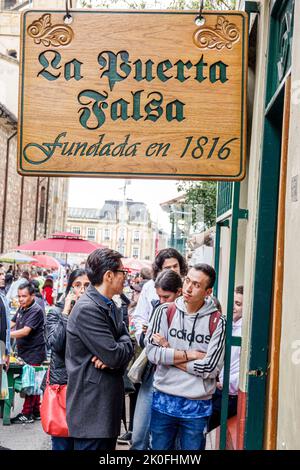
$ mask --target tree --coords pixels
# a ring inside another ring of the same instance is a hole
[[[230,10],[235,9],[235,4],[236,4],[235,0],[205,0],[203,6],[205,10]],[[199,0],[171,0],[170,6],[167,8],[181,10],[185,9],[198,10],[200,4]]]
[[[217,183],[213,181],[194,182],[184,181],[177,184],[177,191],[185,193],[185,203],[192,206],[192,224],[195,229],[198,223],[199,225],[199,212],[197,209],[200,207],[204,207],[202,212],[204,220],[201,221],[204,229],[210,228],[215,225],[216,221],[216,205]]]
[[[125,7],[131,9],[145,9],[150,8],[165,9],[163,8],[178,10],[199,10],[199,0],[168,0],[168,2],[165,0],[98,0],[79,0],[79,7],[97,8],[110,8],[115,6],[118,7]],[[222,10],[235,9],[236,0],[204,0],[204,9],[217,10]]]

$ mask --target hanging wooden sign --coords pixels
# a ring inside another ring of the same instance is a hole
[[[88,176],[227,180],[241,180],[245,173],[246,125],[247,15],[241,12],[204,12],[205,24],[199,27],[195,23],[196,12],[150,11],[72,11],[72,24],[65,24],[63,11],[31,11],[22,14],[18,170],[23,175]]]

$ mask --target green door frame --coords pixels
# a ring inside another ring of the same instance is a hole
[[[279,181],[284,88],[285,80],[291,64],[291,51],[292,21],[289,29],[288,16],[293,10],[294,0],[271,0],[267,88],[266,96],[263,153],[260,180],[255,268],[253,295],[250,353],[248,379],[248,391],[245,430],[244,449],[256,450],[263,449],[266,388],[266,377],[268,362],[268,350],[271,304],[272,298],[274,254],[276,239],[277,216]],[[239,201],[240,183],[218,183],[218,205],[217,209],[215,267],[217,272],[217,276],[214,293],[218,296],[221,228],[225,226],[231,226],[230,257],[226,336],[223,393],[222,401],[220,449],[225,449],[226,444],[228,398],[231,346],[241,344],[241,339],[232,337],[232,318],[238,224],[239,218],[247,218],[247,211],[239,209]],[[249,13],[258,11],[256,7],[251,9],[255,3],[245,2]],[[277,67],[280,60],[281,76]]]
[[[276,240],[279,182],[281,151],[282,123],[285,81],[291,62],[292,21],[290,30],[284,28],[283,20],[293,13],[293,0],[272,0],[271,4],[267,82],[263,147],[260,177],[256,249],[254,274],[252,316],[250,343],[246,417],[244,443],[244,448],[248,450],[263,450],[265,420],[266,388],[267,381],[269,334],[271,317],[273,283],[274,259]],[[279,60],[281,64],[281,72],[279,76],[278,66]]]
[[[236,262],[238,231],[238,225],[239,219],[248,219],[248,211],[239,208],[240,190],[240,183],[231,183],[225,182],[223,183],[218,183],[218,194],[217,207],[215,265],[217,275],[214,290],[215,297],[218,297],[219,278],[218,274],[219,270],[221,231],[222,227],[227,227],[231,229],[230,238],[230,261],[228,282],[227,291],[227,303],[225,343],[225,353],[224,368],[223,387],[221,411],[221,421],[220,446],[220,450],[224,450],[226,446],[229,388],[231,349],[232,346],[241,346],[241,337],[232,336],[233,306],[233,302],[235,282]]]

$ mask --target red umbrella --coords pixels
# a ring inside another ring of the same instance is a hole
[[[38,267],[42,267],[48,269],[57,269],[60,267],[60,263],[54,258],[52,256],[44,255],[35,255],[35,259],[38,260],[31,263],[31,264]]]
[[[151,268],[151,262],[146,260],[140,260],[133,258],[122,258],[122,263],[125,268],[130,270],[133,271],[140,271],[143,267]]]
[[[72,233],[66,232],[56,233],[49,238],[32,241],[25,244],[20,245],[17,249],[21,251],[35,251],[39,252],[60,253],[83,253],[88,254],[97,249],[106,247],[105,246],[92,241],[85,240],[78,235]]]

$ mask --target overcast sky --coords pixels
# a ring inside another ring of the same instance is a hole
[[[90,178],[71,178],[69,189],[69,207],[101,208],[105,199],[123,200],[124,179]],[[158,222],[164,230],[169,231],[169,219],[166,213],[162,211],[159,204],[175,197],[179,195],[176,185],[176,181],[164,180],[138,180],[134,179],[126,188],[126,197],[132,199],[137,202],[145,202],[149,208],[153,222]]]
[[[161,209],[159,204],[175,197],[179,195],[176,186],[176,181],[164,180],[139,180],[133,179],[126,189],[126,197],[138,202],[145,202],[150,210],[151,216],[153,221],[158,223],[160,227],[169,232],[170,232],[169,216]],[[69,190],[69,207],[101,208],[105,199],[110,199],[123,200],[123,195],[124,179],[95,179],[71,178]],[[146,8],[165,8],[170,5],[171,0],[146,0]],[[110,8],[128,8],[128,2],[120,0],[117,4],[112,4]],[[93,7],[102,2],[97,0],[92,0]],[[140,3],[140,0],[136,0],[136,4]],[[77,4],[81,2],[78,0]]]

